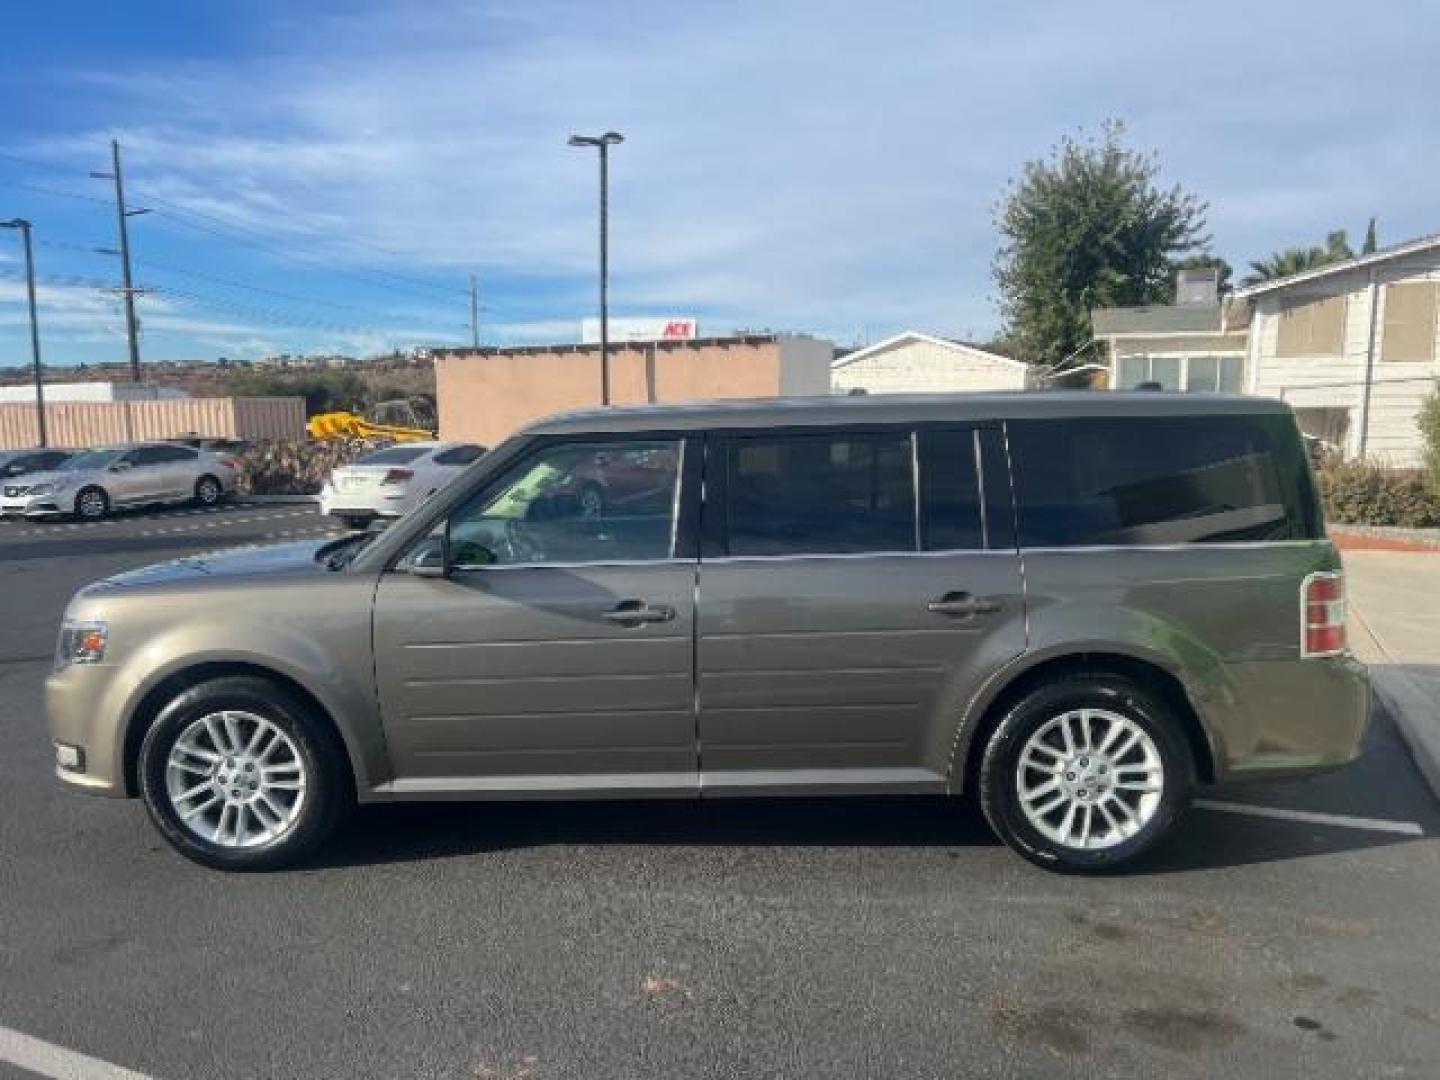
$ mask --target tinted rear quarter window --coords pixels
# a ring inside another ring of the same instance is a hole
[[[1012,421],[1009,426],[1021,545],[1030,546],[1130,545],[1314,539],[1322,532],[1308,467],[1293,420],[1285,415],[1250,414],[1173,417],[1127,417]]]

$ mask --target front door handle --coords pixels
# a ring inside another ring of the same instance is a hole
[[[997,613],[1001,608],[1001,604],[995,600],[975,597],[969,593],[960,590],[947,593],[937,600],[930,601],[927,605],[927,610],[933,613],[955,616],[967,616]]]
[[[676,616],[675,608],[665,605],[651,605],[642,600],[626,600],[620,602],[615,608],[604,613],[604,618],[609,621],[623,625],[632,626],[648,623],[658,623],[672,621]]]

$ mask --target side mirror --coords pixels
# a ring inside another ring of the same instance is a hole
[[[409,573],[417,577],[430,578],[447,578],[451,569],[449,557],[447,533],[443,532],[428,539],[424,548],[417,552],[406,564]]]

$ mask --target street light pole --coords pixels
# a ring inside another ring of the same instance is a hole
[[[38,324],[33,253],[30,222],[25,219],[18,218],[0,223],[0,228],[17,228],[22,234],[26,265],[27,294],[31,337],[38,443],[41,448],[48,446],[45,410],[41,353]]]
[[[608,148],[624,141],[621,133],[609,131],[600,136],[587,136],[571,135],[568,145],[580,147],[596,147],[599,152],[599,287],[601,354],[602,404],[607,406],[611,403],[610,382],[608,317]]]

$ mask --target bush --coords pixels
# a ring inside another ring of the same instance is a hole
[[[1327,519],[1330,523],[1409,527],[1414,528],[1440,526],[1440,497],[1430,486],[1423,471],[1389,469],[1362,462],[1328,465],[1317,472],[1321,496]]]
[[[1417,420],[1424,442],[1424,461],[1431,492],[1440,499],[1440,384],[1435,389],[1424,399]]]
[[[237,487],[242,494],[317,494],[333,469],[352,460],[374,447],[374,443],[358,440],[261,442],[234,456],[238,466]]]

